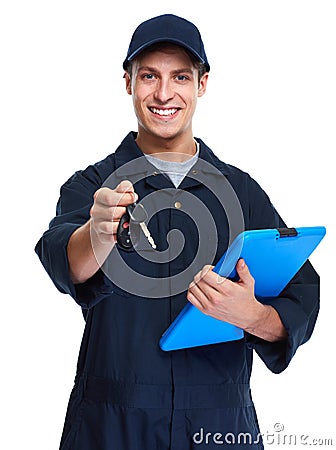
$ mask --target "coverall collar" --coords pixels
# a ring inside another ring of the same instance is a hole
[[[115,153],[115,160],[117,172],[117,176],[121,178],[126,178],[142,173],[148,184],[158,189],[163,188],[163,184],[167,184],[167,187],[173,187],[172,183],[161,174],[158,171],[146,158],[140,158],[145,156],[135,141],[137,134],[136,132],[130,132],[121,143]],[[199,158],[195,165],[192,167],[191,171],[205,177],[210,174],[214,174],[218,170],[225,175],[229,175],[229,167],[217,158],[201,139],[195,138],[200,144]],[[195,178],[187,176],[181,183],[181,188],[186,188],[201,184],[200,177]],[[132,161],[140,157],[139,164],[126,164]],[[203,161],[207,162],[204,165]]]

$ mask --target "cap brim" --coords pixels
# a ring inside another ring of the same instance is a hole
[[[125,59],[123,66],[124,70],[128,69],[127,68],[128,63],[135,59],[138,55],[146,49],[155,44],[160,43],[166,42],[168,43],[172,43],[182,47],[186,49],[190,52],[202,63],[206,65],[207,72],[211,69],[208,63],[192,48],[179,39],[169,38],[158,38],[145,43],[141,46]]]

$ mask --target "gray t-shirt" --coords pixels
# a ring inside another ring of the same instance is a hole
[[[157,168],[161,172],[167,175],[171,180],[176,188],[178,187],[191,168],[197,161],[199,153],[199,144],[200,143],[196,142],[197,149],[196,154],[186,161],[182,162],[166,161],[150,155],[145,154],[145,156],[149,162]]]

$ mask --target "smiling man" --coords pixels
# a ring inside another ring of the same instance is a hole
[[[227,248],[231,237],[244,229],[278,228],[286,226],[263,190],[249,175],[219,160],[200,138],[194,138],[192,122],[198,99],[205,94],[210,68],[199,31],[190,21],[168,14],[145,21],[134,32],[123,67],[127,93],[132,96],[139,129],[127,136],[116,151],[103,160],[74,174],[62,187],[56,216],[36,246],[36,250],[45,268],[59,290],[72,296],[82,308],[86,322],[78,363],[75,383],[70,399],[60,446],[61,450],[177,450],[216,449],[226,443],[236,449],[263,449],[250,389],[253,349],[257,352],[270,370],[278,374],[287,367],[298,347],[311,337],[319,309],[319,278],[308,261],[277,299],[264,299],[263,304],[254,296],[254,281],[244,260],[237,263],[238,282],[219,278],[210,270]],[[169,352],[162,351],[159,346],[160,337],[189,300],[204,313],[244,329],[244,338],[236,341]],[[119,239],[120,230],[130,227],[124,220],[127,206],[136,201],[143,202],[149,214],[139,239],[126,249]],[[228,184],[234,194],[219,201]],[[149,245],[148,232],[154,238],[155,246]]]
[[[140,148],[143,148],[146,153],[156,153],[161,149],[177,154],[195,155],[195,143],[192,131],[192,120],[197,102],[197,98],[202,96],[205,92],[209,73],[200,74],[196,60],[195,64],[186,50],[177,45],[165,43],[167,44],[155,44],[140,54],[136,60],[126,68],[127,72],[125,76],[127,92],[133,96],[134,107],[138,122],[138,135],[136,141]]]

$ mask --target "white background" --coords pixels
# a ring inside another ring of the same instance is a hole
[[[140,22],[158,14],[170,12],[192,20],[201,30],[211,68],[208,92],[200,101],[194,124],[194,134],[204,139],[222,159],[247,171],[262,185],[289,226],[326,225],[327,236],[311,259],[321,276],[321,313],[312,339],[298,351],[289,368],[281,375],[272,375],[256,357],[252,380],[253,392],[262,431],[272,433],[276,423],[284,424],[283,434],[309,434],[311,438],[336,439],[334,416],[335,392],[334,358],[335,274],[334,263],[336,231],[334,168],[332,156],[335,151],[336,72],[335,55],[336,31],[336,6],[334,1],[321,0],[245,1],[234,0],[222,1],[118,2],[99,0],[18,1],[2,2],[0,13],[1,71],[1,226],[1,361],[0,404],[2,416],[0,446],[4,450],[20,449],[51,450],[58,448],[66,408],[75,372],[76,361],[84,325],[80,309],[69,297],[58,293],[44,271],[34,251],[35,244],[53,216],[60,186],[73,172],[101,159],[116,148],[128,131],[136,128],[130,97],[125,94],[122,65],[132,32]],[[287,448],[273,443],[265,448]]]

